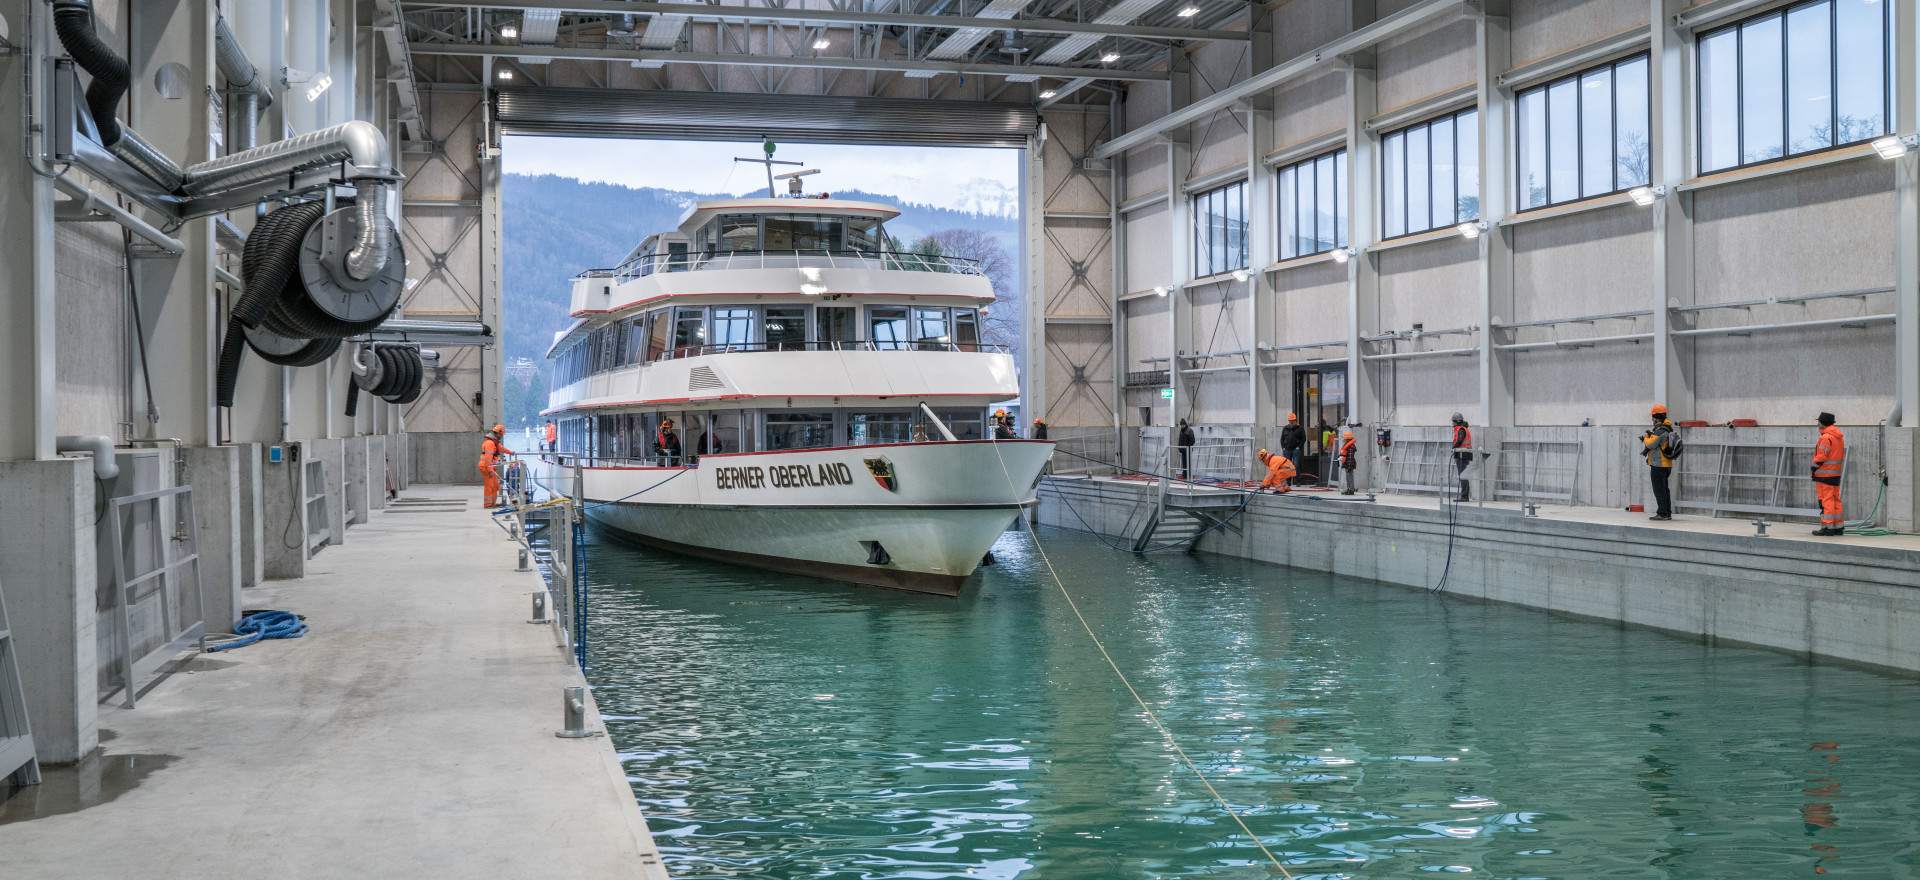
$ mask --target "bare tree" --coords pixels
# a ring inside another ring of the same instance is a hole
[[[1017,283],[1015,258],[993,233],[976,229],[951,228],[934,232],[916,241],[912,247],[913,251],[931,256],[948,256],[974,261],[991,284],[997,299],[982,322],[982,338],[984,342],[1007,345],[1019,357],[1022,343],[1021,291]]]

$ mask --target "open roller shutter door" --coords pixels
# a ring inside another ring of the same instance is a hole
[[[1038,122],[1032,107],[1008,103],[692,92],[541,88],[511,88],[494,91],[496,116],[503,134],[705,140],[757,140],[764,136],[779,141],[977,147],[1022,147]]]

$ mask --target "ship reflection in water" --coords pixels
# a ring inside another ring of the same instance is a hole
[[[1920,872],[1915,790],[1920,792],[1920,683],[1753,650],[1707,647],[1693,641],[1225,558],[1120,554],[1076,533],[1041,530],[1086,619],[1195,761],[1296,877],[1423,877],[1452,872],[1497,877],[1888,877]],[[1280,876],[1176,760],[1088,640],[1021,533],[1007,533],[957,600],[873,590],[701,561],[593,536],[591,681],[634,788],[675,877],[868,878],[1104,878]]]

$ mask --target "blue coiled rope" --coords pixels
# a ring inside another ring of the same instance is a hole
[[[217,652],[252,644],[263,639],[288,639],[301,637],[309,631],[309,627],[294,613],[276,610],[264,610],[247,614],[234,625],[234,632],[239,638],[216,645],[208,646],[207,652]]]

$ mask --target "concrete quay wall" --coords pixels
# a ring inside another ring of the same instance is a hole
[[[1449,541],[1448,513],[1437,505],[1416,507],[1333,500],[1325,496],[1256,496],[1233,524],[1200,537],[1198,550],[1425,589],[1435,586],[1446,572],[1446,593],[1703,638],[1908,673],[1920,673],[1920,551],[1865,545],[1866,538],[1830,542],[1732,534],[1727,520],[1709,521],[1697,530],[1522,517],[1510,510],[1460,506]],[[1154,487],[1144,483],[1049,478],[1041,488],[1040,523],[1119,536],[1153,500]]]

